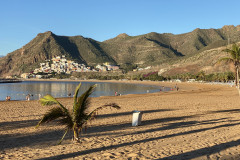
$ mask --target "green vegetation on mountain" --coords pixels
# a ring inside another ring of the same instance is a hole
[[[221,56],[220,49],[228,44],[236,43],[240,41],[240,26],[224,26],[223,28],[217,29],[196,29],[192,32],[176,35],[168,33],[161,34],[153,32],[147,34],[136,36],[130,36],[126,34],[121,34],[114,38],[101,42],[89,38],[85,38],[81,36],[58,36],[49,31],[47,32],[38,34],[33,40],[21,48],[0,58],[0,76],[13,75],[18,75],[24,72],[30,72],[39,67],[39,63],[43,62],[47,59],[50,59],[55,56],[65,55],[68,59],[91,66],[94,66],[101,63],[108,62],[122,66],[135,66],[144,67],[149,65],[159,67],[155,69],[164,69],[170,72],[186,72],[185,69],[196,73],[203,69],[207,71],[212,72],[216,69],[220,71],[225,71],[229,68],[220,67],[215,65],[214,60]],[[206,61],[200,59],[202,58]]]

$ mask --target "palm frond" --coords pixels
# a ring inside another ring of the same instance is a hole
[[[110,104],[106,104],[95,109],[90,113],[88,115],[85,121],[87,122],[88,121],[93,119],[96,115],[99,110],[109,107],[111,108],[120,109],[121,107],[115,103],[108,103]]]
[[[61,143],[63,140],[69,129],[67,128],[63,136],[59,142],[58,141],[58,145],[61,144]]]
[[[239,49],[238,45],[234,44],[232,45],[232,49],[225,49],[222,51],[229,53],[232,59],[234,59],[236,62],[236,60],[240,60],[240,47]]]
[[[116,109],[120,109],[121,108],[118,104],[114,103],[108,103],[110,104],[106,104],[102,106],[100,106],[104,108],[105,107],[111,107]]]
[[[96,85],[91,85],[93,86],[90,86],[88,90],[79,97],[77,102],[74,106],[74,121],[78,123],[79,123],[80,120],[81,122],[81,117],[82,119],[85,115],[85,112],[89,105],[89,102],[90,104],[88,97],[89,99],[89,97],[93,92],[96,87]]]
[[[74,126],[73,125],[72,117],[68,115],[66,115],[66,116],[60,119],[59,122],[60,124],[65,125],[67,125],[65,126],[70,129]]]
[[[218,62],[220,62],[224,61],[233,63],[235,61],[231,58],[229,57],[225,57],[218,60]]]
[[[57,104],[56,100],[50,95],[47,95],[45,96],[39,100],[42,105],[44,106],[48,105],[52,105]]]
[[[40,101],[43,106],[48,105],[58,104],[67,114],[68,112],[68,110],[58,101],[53,97],[51,95],[48,95],[44,96],[44,97],[40,99]]]
[[[43,117],[39,122],[36,127],[38,127],[42,124],[47,123],[51,121],[55,120],[62,117],[66,116],[65,112],[60,108],[59,107],[55,107],[51,109],[47,112],[47,113],[43,115]]]
[[[75,90],[74,99],[74,105],[76,105],[77,101],[78,94],[81,86],[81,83],[80,83]],[[73,109],[74,111],[74,108]]]
[[[229,52],[231,56],[231,58],[235,60],[238,59],[238,54],[233,50],[230,52]]]
[[[226,52],[231,52],[231,50],[229,49],[224,49],[221,51]]]

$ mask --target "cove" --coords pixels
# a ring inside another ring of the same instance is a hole
[[[7,96],[11,96],[11,100],[25,100],[26,95],[30,94],[31,96],[31,100],[35,100],[46,95],[47,94],[49,94],[56,98],[73,96],[75,89],[80,82],[76,81],[24,81],[20,83],[1,83],[0,86],[0,101],[5,100],[6,95]],[[160,90],[169,91],[170,91],[170,88],[166,87],[163,88],[159,86],[144,85],[138,84],[121,83],[101,82],[82,82],[81,81],[82,85],[80,89],[80,94],[81,94],[87,90],[91,85],[96,84],[97,84],[97,86],[94,92],[91,96],[92,97],[109,96],[114,96],[116,91],[119,94],[123,95],[130,94],[139,94],[159,92]]]

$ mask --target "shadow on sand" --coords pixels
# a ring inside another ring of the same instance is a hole
[[[191,116],[172,117],[157,119],[147,120],[142,122],[143,127],[149,125],[154,125],[156,126],[164,122],[170,122],[163,126],[151,129],[143,130],[130,133],[131,135],[166,130],[175,129],[181,127],[189,127],[199,125],[211,124],[215,124],[215,126],[197,129],[192,130],[183,132],[175,133],[162,136],[158,136],[153,138],[148,138],[140,140],[113,145],[105,147],[95,148],[77,152],[59,155],[43,158],[41,159],[63,159],[72,158],[78,156],[85,155],[93,153],[126,146],[143,143],[163,139],[179,136],[197,133],[220,128],[229,127],[240,125],[240,121],[231,121],[231,123],[223,124],[218,124],[229,122],[229,118],[224,118],[216,119],[201,121],[190,121],[187,119],[195,117],[200,115],[193,115]],[[51,145],[55,145],[62,136],[64,131],[56,130],[46,130],[39,133],[30,134],[12,134],[0,135],[0,150],[9,149],[19,147],[32,146],[43,147]],[[187,152],[180,154],[167,157],[164,159],[191,159],[200,157],[205,155],[205,156],[225,150],[225,149],[240,145],[240,140],[235,140],[237,141],[233,141],[215,145],[210,147],[203,148],[192,151]],[[121,124],[108,125],[104,126],[94,126],[88,129],[88,134],[95,133],[94,137],[95,136],[99,136],[104,134],[116,134],[114,133],[104,133],[106,132],[116,130],[122,130],[127,127],[132,127],[130,122]],[[31,120],[25,121],[5,122],[0,124],[4,126],[12,124],[13,122],[12,129],[19,128],[35,126],[38,120]],[[104,118],[110,116],[118,116],[127,115],[131,112],[124,112],[113,114],[103,115]],[[217,111],[213,111],[212,113],[230,112],[237,112],[240,110],[221,110]],[[71,139],[70,133],[65,139]],[[145,113],[155,112],[154,110],[150,110]],[[83,135],[83,137],[89,137],[89,135]],[[155,110],[160,112],[166,110]],[[175,121],[182,121],[180,122],[173,122]]]
[[[38,160],[63,159],[72,158],[77,156],[86,155],[91,153],[103,151],[116,148],[123,147],[136,144],[143,143],[156,140],[170,138],[176,136],[184,135],[201,132],[209,130],[218,128],[227,127],[238,125],[240,125],[240,123],[237,123],[233,124],[229,124],[221,125],[213,127],[206,128],[200,129],[184,132],[173,134],[157,137],[140,140],[114,145],[109,146],[105,147],[90,149],[82,151],[66,154],[65,154],[54,156],[43,158],[38,159]],[[183,159],[186,160],[195,158],[219,152],[228,148],[229,148],[240,145],[240,138],[239,140],[228,142],[212,146],[213,147],[208,147],[180,154],[163,158],[171,160],[173,159],[175,160],[179,159]]]
[[[97,118],[106,118],[118,116],[124,116],[128,115],[131,116],[133,112],[119,112],[121,113],[107,114],[97,115],[96,119]],[[160,109],[156,110],[147,110],[141,111],[145,114],[154,113],[160,112],[173,111],[172,109],[171,109]]]
[[[48,130],[37,132],[38,131],[36,128],[36,132],[27,134],[0,134],[0,150],[2,150],[12,148],[28,146],[33,146],[46,143],[54,145],[56,145],[59,140],[60,140],[64,133],[64,131],[62,130]],[[95,126],[88,128],[87,133],[82,135],[84,136],[82,137],[91,137],[91,136],[86,134],[97,133],[97,134],[106,135],[111,135],[115,133],[100,133],[103,132],[116,130],[120,130],[123,129],[127,127],[131,127],[131,123],[124,123],[122,124],[105,125],[101,126]],[[1,122],[0,125],[1,126],[0,131],[14,130],[31,127],[35,127],[37,124],[39,120],[27,120],[23,121]],[[122,112],[124,113],[109,114],[103,115],[99,115],[100,118],[106,118],[110,116],[114,117],[115,116],[120,116],[125,115],[132,114],[132,112]],[[161,110],[147,110],[143,112],[147,113],[169,111],[171,110],[159,109]],[[66,135],[65,140],[70,139],[72,138],[72,134],[70,133]],[[55,126],[54,123],[50,123],[44,126],[47,128],[51,128],[51,126]],[[171,120],[171,121],[175,119],[175,117],[171,119],[165,119],[165,121]],[[91,135],[93,136],[97,136],[95,135]],[[176,120],[179,119],[178,117]]]

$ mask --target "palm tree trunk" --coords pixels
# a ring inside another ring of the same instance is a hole
[[[238,69],[236,67],[235,78],[235,84],[237,88],[238,85],[237,80],[238,80],[237,76],[238,78]]]
[[[79,135],[78,128],[73,128],[74,135],[73,140],[77,142],[79,142]]]
[[[238,73],[236,73],[237,79],[236,77],[237,82],[237,86],[239,89],[239,75],[238,71],[239,73],[238,69],[239,71],[238,67],[236,72]]]
[[[236,69],[236,82],[237,80],[236,84],[239,94],[240,97],[240,93],[239,82],[239,70],[237,66]]]

